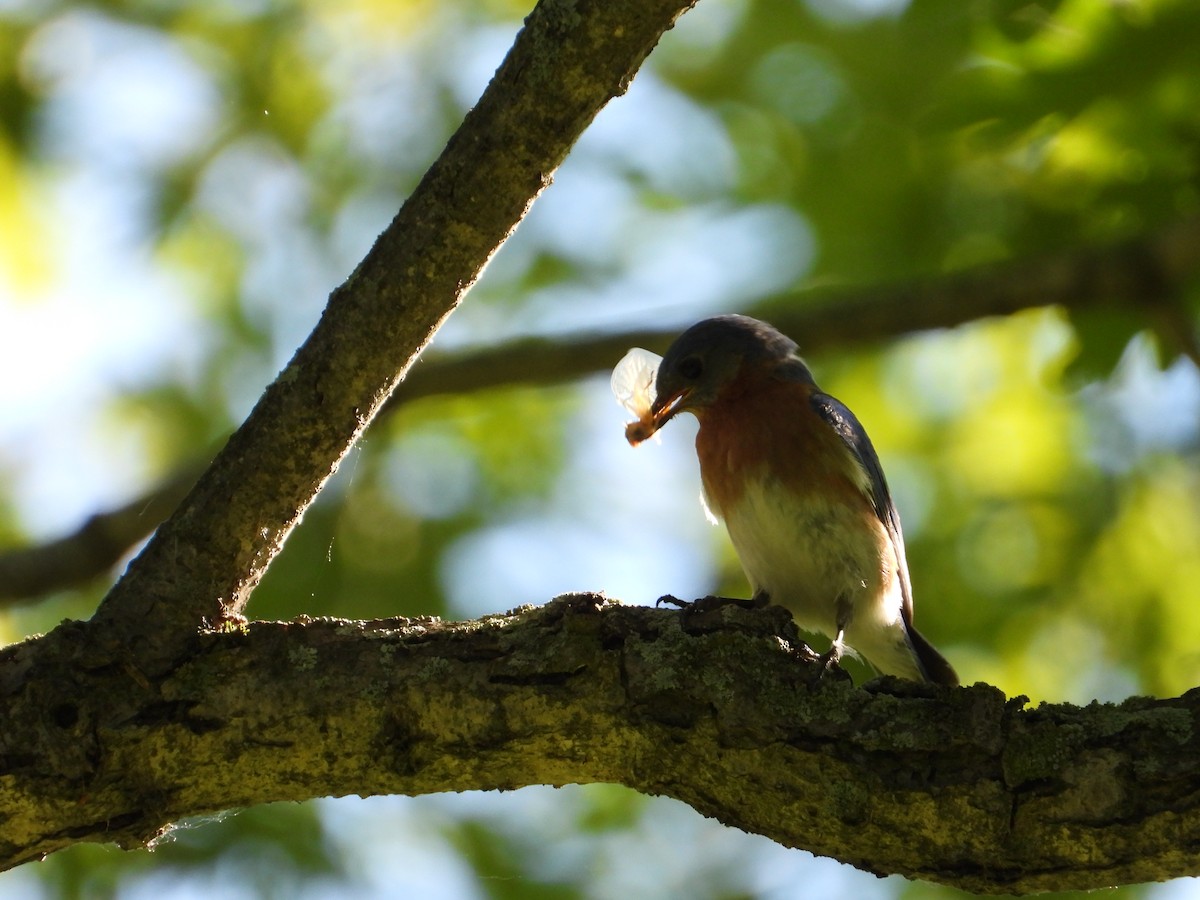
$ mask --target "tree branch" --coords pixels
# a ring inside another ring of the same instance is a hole
[[[834,347],[859,346],[919,331],[953,327],[982,318],[1007,315],[1031,308],[1057,306],[1073,311],[1114,308],[1147,314],[1146,327],[1154,325],[1153,312],[1184,297],[1200,275],[1200,219],[1190,218],[1122,243],[1078,249],[1064,253],[971,268],[959,272],[894,284],[798,290],[767,298],[745,311],[765,319],[798,341],[802,353],[813,354]],[[610,369],[631,345],[663,352],[679,331],[676,327],[567,338],[529,338],[492,348],[442,356],[429,355],[390,400],[389,407],[422,397],[520,384],[555,384]]]
[[[694,0],[540,0],[485,93],[356,271],[333,294],[316,328],[169,520],[162,526],[105,599],[93,619],[109,645],[125,647],[143,669],[175,657],[174,643],[190,641],[198,624],[237,615],[296,522],[403,375],[549,181],[574,142],[607,101],[622,92],[660,36]]]
[[[169,516],[192,488],[203,471],[203,467],[193,464],[172,475],[145,493],[121,506],[92,515],[75,531],[43,544],[13,549],[0,554],[0,605],[33,598],[57,590],[78,586],[107,572],[135,546]]]
[[[159,677],[79,655],[89,626],[82,623],[3,651],[0,748],[5,789],[0,792],[0,862],[9,867],[78,841],[116,841],[127,848],[151,841],[173,820],[225,808],[330,795],[510,789],[529,784],[617,782],[642,792],[675,797],[722,822],[879,873],[898,873],[979,892],[1008,893],[1089,888],[1200,873],[1200,691],[1172,700],[1133,699],[1119,705],[1045,706],[1032,710],[985,685],[953,690],[884,678],[860,689],[832,676],[809,688],[812,669],[786,610],[726,608],[702,613],[623,606],[594,595],[577,595],[469,623],[410,620],[259,623],[207,633]]]
[[[1164,321],[1175,342],[1200,361],[1192,324],[1182,320],[1179,304],[1200,272],[1200,220],[1189,219],[1122,244],[979,268],[905,284],[793,292],[768,299],[748,310],[800,339],[806,354],[837,346],[854,346],[924,329],[951,327],[984,317],[1010,314],[1027,308],[1054,305],[1075,311],[1118,307],[1146,314],[1148,327]],[[675,334],[674,330],[650,329],[570,338],[527,338],[492,348],[424,357],[386,403],[385,414],[414,399],[522,384],[551,385],[609,369],[631,345],[663,351]],[[189,469],[118,509],[96,515],[78,531],[48,544],[0,553],[0,603],[16,601],[77,584],[106,572],[138,541],[147,536],[178,501],[180,485],[199,474]]]

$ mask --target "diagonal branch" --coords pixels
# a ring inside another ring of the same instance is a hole
[[[1186,347],[1196,347],[1190,324],[1179,326],[1179,304],[1200,273],[1200,220],[1189,219],[1122,244],[985,267],[904,284],[794,292],[769,299],[748,310],[798,338],[807,353],[885,339],[917,330],[950,327],[984,317],[1005,315],[1032,307],[1054,305],[1074,311],[1119,308],[1147,314],[1147,325],[1159,320],[1175,320],[1174,339]],[[413,399],[521,384],[550,385],[609,369],[631,345],[663,351],[674,335],[674,330],[651,329],[565,338],[529,338],[486,349],[424,357],[386,403],[384,414]],[[98,514],[75,533],[48,544],[0,553],[0,604],[28,598],[83,582],[109,570],[131,547],[150,533],[179,500],[181,486],[200,473],[187,469],[119,509]]]
[[[646,55],[694,0],[541,0],[487,90],[357,270],[332,295],[319,324],[176,511],[158,531],[103,602],[94,620],[107,647],[123,647],[150,670],[173,655],[171,643],[190,641],[199,624],[237,615],[303,512],[429,340],[542,191],[576,139],[608,100],[623,92]]]
[[[1031,711],[987,685],[952,690],[883,678],[860,689],[830,676],[810,689],[811,669],[786,610],[727,607],[703,614],[624,606],[595,595],[575,595],[467,624],[414,620],[259,623],[206,634],[154,680],[126,666],[80,667],[77,646],[84,624],[2,651],[0,672],[25,671],[24,691],[0,697],[0,757],[7,766],[0,798],[0,866],[7,868],[77,841],[115,841],[127,847],[149,842],[174,820],[230,807],[332,795],[511,789],[529,784],[616,782],[646,793],[673,796],[728,824],[878,873],[897,873],[991,894],[1086,888],[1200,874],[1200,691],[1172,700],[1132,699],[1118,706],[1044,706]]]

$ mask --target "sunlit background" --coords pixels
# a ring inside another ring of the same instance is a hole
[[[330,290],[351,272],[488,82],[529,8],[512,0],[109,0],[81,6],[52,0],[0,0],[0,495],[0,538],[7,547],[40,543],[138,495],[218,445],[314,325]],[[805,286],[882,284],[1136,236],[1200,213],[1200,8],[1188,0],[1025,2],[924,0],[701,0],[656,50],[627,95],[604,111],[434,345],[448,353],[525,335],[682,327],[708,314],[806,303]],[[898,314],[893,337],[808,355],[820,382],[859,413],[880,451],[904,520],[920,625],[963,675],[1038,700],[1116,700],[1135,693],[1173,695],[1200,683],[1200,380],[1187,354],[1200,298],[1194,289],[1167,311],[1132,306],[1071,315],[1048,307],[941,332],[910,334]],[[434,615],[465,619],[585,588],[633,602],[747,590],[724,534],[703,519],[690,422],[672,423],[660,442],[629,449],[604,371],[573,385],[484,391],[415,401],[371,427],[269,573],[248,610],[254,617]],[[678,804],[607,786],[440,797],[351,799],[257,809],[184,825],[151,854],[85,845],[0,876],[4,898],[386,897],[465,898],[951,897],[953,891],[873,876],[721,826]],[[10,641],[92,613],[108,581],[0,610],[0,639]],[[1120,893],[1169,900],[1200,895],[1187,879]]]

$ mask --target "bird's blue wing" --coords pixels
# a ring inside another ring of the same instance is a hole
[[[892,541],[898,564],[898,571],[903,601],[902,613],[906,625],[911,625],[913,616],[913,602],[900,519],[891,497],[878,456],[864,428],[851,411],[835,397],[816,391],[811,394],[810,401],[813,409],[836,433],[853,456],[866,480],[866,488],[876,514],[885,528]]]

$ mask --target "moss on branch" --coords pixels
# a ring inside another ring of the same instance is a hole
[[[80,661],[78,623],[4,651],[0,668],[21,687],[4,693],[0,857],[8,867],[85,839],[140,847],[178,819],[226,808],[330,795],[409,794],[607,781],[676,798],[725,823],[882,874],[897,873],[981,892],[1022,893],[1154,880],[1200,872],[1200,771],[1196,722],[1200,692],[1171,700],[1134,699],[1119,705],[1045,706],[1031,710],[986,685],[950,690],[886,678],[861,687],[831,677],[810,688],[810,661],[786,611],[725,608],[702,613],[625,606],[596,595],[570,595],[542,606],[463,623],[409,620],[260,622],[206,633],[158,677],[146,678],[121,651]]]

